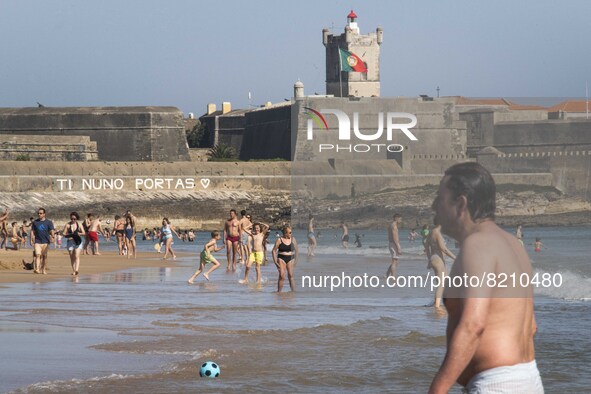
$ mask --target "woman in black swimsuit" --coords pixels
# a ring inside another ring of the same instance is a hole
[[[70,222],[66,223],[63,230],[63,234],[67,240],[67,248],[70,258],[72,269],[72,275],[76,276],[79,274],[80,256],[83,246],[82,236],[86,235],[86,233],[83,226],[78,223],[80,217],[77,212],[72,212],[70,215]]]
[[[272,251],[272,256],[279,273],[278,284],[278,292],[282,291],[286,271],[287,273],[291,291],[295,291],[294,276],[294,270],[297,263],[298,255],[298,251],[296,239],[292,235],[292,231],[289,226],[285,226],[282,230],[283,235],[279,238],[278,238]]]

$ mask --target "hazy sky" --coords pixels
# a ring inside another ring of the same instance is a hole
[[[381,48],[381,96],[436,95],[435,87],[440,86],[442,95],[487,96],[585,96],[585,80],[591,81],[591,52],[587,43],[591,14],[591,0],[551,1],[547,0],[493,1],[457,0],[407,1],[269,0],[228,0],[222,1],[156,0],[0,0],[0,107],[36,106],[37,100],[47,106],[109,106],[170,105],[201,116],[209,102],[231,101],[234,108],[248,106],[248,91],[252,91],[252,104],[281,101],[293,95],[293,84],[299,77],[305,85],[306,94],[325,93],[325,50],[322,44],[322,27],[334,28],[333,33],[342,33],[350,8],[355,10],[362,33],[373,32],[378,25],[384,28],[384,41]]]

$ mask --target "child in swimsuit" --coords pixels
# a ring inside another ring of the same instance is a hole
[[[242,284],[248,283],[248,273],[252,264],[255,263],[257,285],[261,285],[261,273],[260,266],[263,264],[265,255],[264,252],[264,238],[268,231],[269,227],[267,224],[261,223],[254,223],[252,227],[252,232],[247,229],[243,229],[243,234],[247,234],[249,239],[252,239],[252,251],[249,256],[245,268],[245,273],[244,278],[238,282]]]
[[[189,284],[193,284],[195,278],[201,274],[205,270],[205,265],[209,263],[213,263],[213,266],[203,275],[209,282],[209,274],[218,268],[219,268],[220,264],[217,260],[212,254],[213,252],[217,252],[223,249],[224,245],[217,247],[217,242],[221,237],[219,231],[213,231],[211,234],[211,238],[205,245],[200,255],[200,264],[198,269],[192,276],[188,281]]]

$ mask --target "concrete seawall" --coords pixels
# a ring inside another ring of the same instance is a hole
[[[392,174],[387,163],[356,162],[354,166],[346,167],[343,163],[332,166],[328,163],[316,163],[303,171],[301,167],[295,168],[292,162],[188,163],[128,163],[0,162],[0,207],[7,207],[11,212],[11,220],[21,220],[31,216],[39,206],[44,206],[58,223],[65,222],[70,211],[75,210],[82,214],[89,212],[98,213],[110,219],[130,208],[140,218],[139,225],[143,227],[157,226],[165,215],[178,227],[203,229],[220,228],[230,209],[247,209],[256,220],[266,221],[278,226],[291,220],[292,206],[300,213],[330,205],[351,197],[352,191],[367,204],[365,208],[379,211],[385,204],[372,196],[398,190],[422,190],[425,186],[431,192],[420,201],[429,201],[442,174]],[[508,185],[524,190],[540,187],[555,188],[553,177],[550,173],[493,174],[499,186]],[[400,202],[392,201],[396,206],[414,199],[407,195]],[[429,207],[416,207],[427,212]]]

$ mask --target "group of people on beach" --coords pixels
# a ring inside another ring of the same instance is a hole
[[[536,363],[533,337],[537,330],[533,304],[533,287],[530,283],[508,289],[492,285],[474,286],[470,282],[458,287],[438,288],[435,297],[435,307],[445,304],[448,314],[446,354],[432,382],[428,393],[447,393],[456,382],[464,386],[466,392],[520,392],[543,393],[543,386]],[[521,227],[513,234],[508,233],[495,224],[496,198],[495,183],[490,173],[478,163],[468,162],[455,165],[447,169],[440,183],[432,208],[435,213],[434,226],[425,233],[424,246],[429,266],[439,278],[445,274],[444,256],[455,259],[449,276],[455,279],[465,277],[476,278],[494,275],[498,280],[502,275],[533,276],[532,267],[523,243]],[[227,255],[227,272],[235,272],[238,264],[245,264],[245,276],[240,283],[248,283],[248,272],[255,263],[257,283],[261,282],[260,267],[265,260],[265,246],[269,233],[269,225],[252,219],[244,210],[238,220],[236,210],[232,209],[224,225],[223,235],[214,230],[200,253],[199,268],[189,280],[191,284],[201,273],[208,281],[210,274],[221,265],[213,255],[225,248]],[[80,253],[89,246],[93,254],[98,254],[98,234],[104,233],[99,216],[88,215],[81,224],[79,214],[72,212],[62,231],[71,258],[73,275],[78,275]],[[30,244],[34,246],[33,272],[47,274],[47,252],[57,230],[43,208],[37,210],[38,218],[19,230],[30,234]],[[298,259],[298,247],[289,225],[285,225],[276,240],[272,252],[273,261],[279,273],[277,289],[281,293],[285,278],[288,278],[291,290],[295,289],[294,272]],[[391,259],[386,276],[395,276],[399,259],[402,255],[399,233],[402,216],[395,213],[388,228],[389,248]],[[116,235],[121,255],[125,243],[135,256],[135,246],[123,240],[135,237],[135,217],[128,211],[121,217],[116,217],[112,234]],[[171,225],[169,219],[163,218],[160,238],[167,249],[163,258],[176,257],[172,249],[172,235],[183,238]],[[316,246],[315,223],[311,215],[308,225],[308,254],[313,257]],[[442,233],[458,241],[459,252],[457,256],[447,248]],[[7,223],[9,215],[7,210],[0,217],[2,228],[6,228],[5,239],[8,235]],[[343,235],[341,239],[344,248],[348,247],[348,228],[342,223]],[[534,244],[537,253],[544,247],[539,237]],[[205,272],[207,264],[213,265]],[[15,243],[22,242],[17,236]],[[220,238],[224,244],[218,246]]]
[[[111,235],[116,236],[120,255],[127,254],[128,258],[136,256],[135,228],[136,218],[129,210],[122,216],[116,215],[112,232],[102,226],[101,216],[89,212],[83,221],[76,211],[70,212],[69,221],[65,223],[62,229],[56,228],[53,222],[46,217],[46,209],[41,207],[37,211],[37,219],[31,217],[29,221],[24,220],[22,225],[17,229],[16,222],[12,223],[12,229],[10,240],[15,251],[27,247],[27,238],[33,250],[33,262],[22,261],[23,268],[32,270],[36,274],[47,274],[48,258],[48,252],[52,243],[57,250],[62,246],[61,239],[66,239],[66,249],[70,257],[73,277],[79,275],[80,255],[85,254],[100,255],[99,248],[99,234],[109,239]],[[8,221],[9,213],[7,209],[0,217],[0,228],[4,229]]]
[[[253,221],[252,216],[242,209],[239,220],[236,209],[230,209],[229,217],[224,224],[223,236],[219,231],[211,231],[211,239],[206,242],[200,254],[199,268],[188,280],[191,285],[197,277],[202,274],[208,281],[210,274],[221,266],[218,260],[212,254],[226,248],[227,264],[226,273],[236,273],[237,264],[244,264],[244,278],[238,282],[244,284],[249,284],[249,272],[253,264],[255,265],[257,287],[261,285],[261,266],[267,262],[267,248],[270,226],[262,222]],[[295,290],[294,272],[298,257],[297,241],[292,235],[292,231],[290,225],[284,225],[282,229],[282,235],[278,236],[272,251],[272,259],[278,271],[277,291],[281,292],[286,278],[288,279],[291,291]],[[212,265],[205,273],[206,264]],[[223,238],[221,247],[216,243]]]

